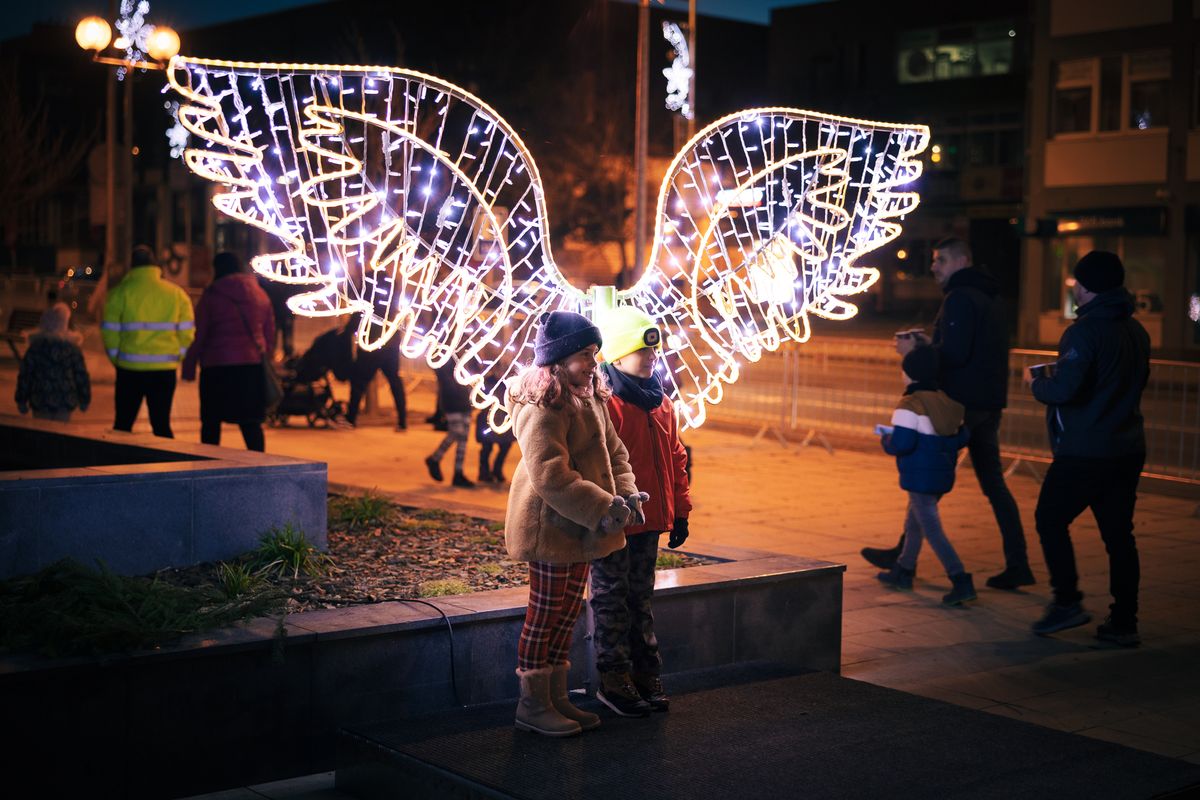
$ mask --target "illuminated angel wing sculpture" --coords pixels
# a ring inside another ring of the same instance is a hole
[[[449,82],[407,70],[377,67],[222,62],[176,56],[168,71],[169,85],[183,97],[178,119],[198,143],[183,154],[188,168],[224,188],[213,200],[221,212],[274,235],[280,246],[252,259],[253,269],[273,280],[307,288],[288,302],[296,313],[315,317],[361,314],[357,331],[360,347],[373,350],[397,339],[403,354],[436,367],[454,359],[456,375],[497,430],[508,424],[494,388],[532,360],[537,319],[546,311],[564,308],[594,315],[613,305],[637,305],[659,321],[665,335],[661,377],[686,427],[696,427],[738,374],[740,358],[753,362],[788,339],[801,342],[809,337],[809,314],[846,319],[856,312],[843,298],[866,289],[879,277],[876,270],[854,266],[855,259],[899,235],[901,219],[918,205],[918,195],[905,188],[920,175],[928,128],[861,121],[787,108],[754,109],[721,119],[702,130],[672,161],[659,196],[653,252],[643,277],[629,290],[573,288],[551,257],[542,182],[529,152],[515,131],[484,102]]]

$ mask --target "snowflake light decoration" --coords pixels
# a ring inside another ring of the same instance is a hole
[[[125,60],[135,62],[143,60],[146,53],[148,36],[154,31],[154,26],[146,23],[145,19],[149,11],[149,2],[145,0],[122,0],[120,6],[120,16],[115,25],[119,35],[115,43],[117,47],[125,49]],[[122,66],[117,69],[118,80],[124,80],[126,73],[126,67]]]
[[[686,428],[699,426],[747,361],[754,361],[786,340],[807,341],[810,314],[844,320],[858,311],[844,298],[867,289],[879,276],[875,269],[855,267],[855,260],[900,235],[900,222],[919,202],[909,185],[922,173],[918,157],[929,144],[929,128],[839,117],[791,108],[761,108],[732,114],[707,125],[674,157],[659,192],[653,250],[641,279],[629,290],[575,288],[561,273],[551,254],[543,185],[532,156],[516,132],[486,103],[455,85],[419,72],[383,67],[225,62],[176,56],[168,69],[169,85],[184,98],[178,117],[197,145],[184,150],[188,168],[225,188],[213,201],[221,212],[272,234],[280,245],[251,259],[254,270],[273,280],[308,287],[288,301],[295,313],[311,316],[359,315],[358,344],[369,351],[397,341],[402,352],[436,367],[454,359],[456,379],[472,388],[472,400],[498,432],[510,425],[503,412],[502,384],[532,359],[537,320],[547,311],[563,308],[596,315],[615,305],[635,305],[657,320],[665,336],[659,374]]]
[[[166,131],[166,136],[170,149],[170,158],[180,158],[188,145],[189,139],[188,130],[180,123],[178,114],[180,103],[173,101],[167,101],[164,106],[173,123]]]
[[[675,56],[670,67],[663,69],[663,73],[667,80],[667,88],[666,109],[673,111],[679,111],[685,119],[693,119],[693,113],[691,100],[692,82],[694,71],[690,66],[690,54],[686,37],[677,23],[663,21],[663,36],[673,47]]]

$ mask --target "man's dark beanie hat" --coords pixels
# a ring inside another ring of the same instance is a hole
[[[907,354],[902,360],[902,368],[905,374],[914,382],[936,384],[939,370],[939,360],[937,350],[931,346],[918,346]]]
[[[553,311],[543,316],[538,325],[535,342],[535,365],[541,367],[556,363],[593,344],[601,347],[602,341],[600,330],[585,317],[577,313],[566,311]]]
[[[1100,293],[1120,287],[1124,284],[1125,271],[1120,258],[1115,254],[1107,251],[1093,250],[1084,255],[1076,264],[1073,271],[1074,278],[1089,292]]]

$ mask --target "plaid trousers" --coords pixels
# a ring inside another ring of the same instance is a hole
[[[565,663],[568,657],[573,629],[582,607],[589,570],[590,562],[559,564],[543,562],[530,562],[530,587],[527,613],[518,643],[518,666],[522,669],[535,669]]]

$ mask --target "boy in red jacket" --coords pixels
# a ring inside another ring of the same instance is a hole
[[[619,715],[638,717],[653,711],[667,711],[670,703],[660,680],[662,663],[653,626],[651,605],[660,533],[670,531],[669,548],[681,546],[688,536],[687,518],[691,508],[685,449],[680,441],[675,411],[655,373],[662,335],[652,319],[636,308],[622,307],[601,314],[597,322],[603,339],[601,367],[614,391],[606,405],[613,424],[628,451],[637,487],[649,497],[641,503],[639,494],[627,499],[634,510],[634,519],[626,528],[626,547],[591,563],[591,606],[594,618],[597,665],[601,680],[596,697]]]

